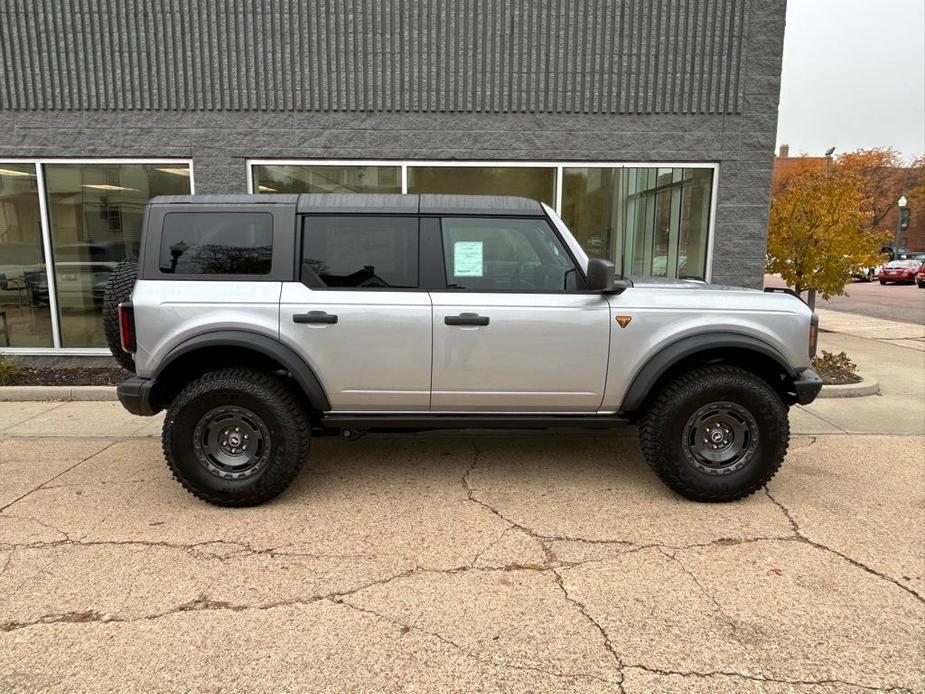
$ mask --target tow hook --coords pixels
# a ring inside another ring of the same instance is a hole
[[[345,440],[353,441],[358,439],[367,433],[365,430],[361,430],[356,428],[346,428],[341,430],[341,437]]]

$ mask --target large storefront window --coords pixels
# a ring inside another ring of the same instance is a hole
[[[562,218],[589,255],[611,259],[624,275],[706,279],[713,168],[617,167],[566,167],[563,172]]]
[[[120,261],[129,256],[137,255],[145,205],[150,198],[158,195],[190,193],[190,171],[186,165],[126,163],[81,164],[54,163],[43,165],[51,239],[53,247],[55,280],[62,347],[105,347],[101,316],[102,300],[109,274]]]
[[[422,166],[408,165],[408,193],[467,194],[507,195],[526,197],[544,202],[551,206],[555,204],[556,170],[551,167],[469,166]]]
[[[35,164],[6,163],[0,162],[0,347],[50,347],[53,343],[41,226],[41,220],[37,176]]]
[[[253,193],[402,193],[401,170],[399,166],[335,165],[303,165],[268,164],[253,166]]]

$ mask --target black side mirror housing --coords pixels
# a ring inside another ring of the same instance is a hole
[[[615,277],[615,267],[613,263],[607,260],[599,258],[589,258],[586,277],[589,290],[600,291],[608,291],[613,285]]]
[[[606,294],[618,294],[632,286],[632,282],[627,279],[615,279],[615,267],[613,263],[607,260],[599,258],[589,258],[586,277],[587,283],[587,289],[595,291],[600,291]]]

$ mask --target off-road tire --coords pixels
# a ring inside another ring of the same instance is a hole
[[[228,507],[254,506],[274,498],[286,489],[297,475],[303,462],[308,456],[310,441],[310,424],[302,401],[285,381],[273,375],[247,368],[231,368],[209,372],[185,387],[173,401],[166,414],[162,436],[163,451],[169,468],[177,481],[191,494],[211,504]],[[246,408],[261,419],[269,432],[268,453],[265,464],[245,479],[225,479],[206,468],[197,454],[194,433],[200,420],[212,409],[227,406]]]
[[[138,258],[126,258],[110,273],[104,295],[102,311],[105,339],[114,359],[124,368],[130,372],[134,372],[135,366],[133,356],[122,349],[121,342],[118,309],[119,304],[129,300],[133,291],[137,277],[138,267]]]
[[[776,391],[763,379],[741,368],[725,365],[709,365],[695,368],[681,374],[661,387],[651,400],[640,422],[640,442],[645,459],[659,478],[670,488],[688,499],[704,502],[723,502],[736,500],[749,496],[767,484],[780,468],[789,444],[788,409]],[[753,453],[743,467],[727,473],[706,472],[693,463],[685,452],[685,428],[692,415],[707,404],[720,401],[732,403],[748,411],[757,425],[758,434]]]

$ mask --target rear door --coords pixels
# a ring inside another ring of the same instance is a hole
[[[436,411],[521,412],[594,412],[601,406],[606,375],[610,334],[609,304],[601,293],[583,290],[583,273],[545,218],[485,217],[448,217],[424,222],[424,234],[438,234],[445,280],[444,288],[431,291],[434,319],[432,409]]]
[[[394,411],[425,411],[429,409],[431,366],[431,303],[427,291],[419,289],[419,219],[415,216],[391,215],[308,215],[302,218],[300,282],[284,283],[280,305],[280,338],[300,353],[321,380],[333,410],[357,412]]]

